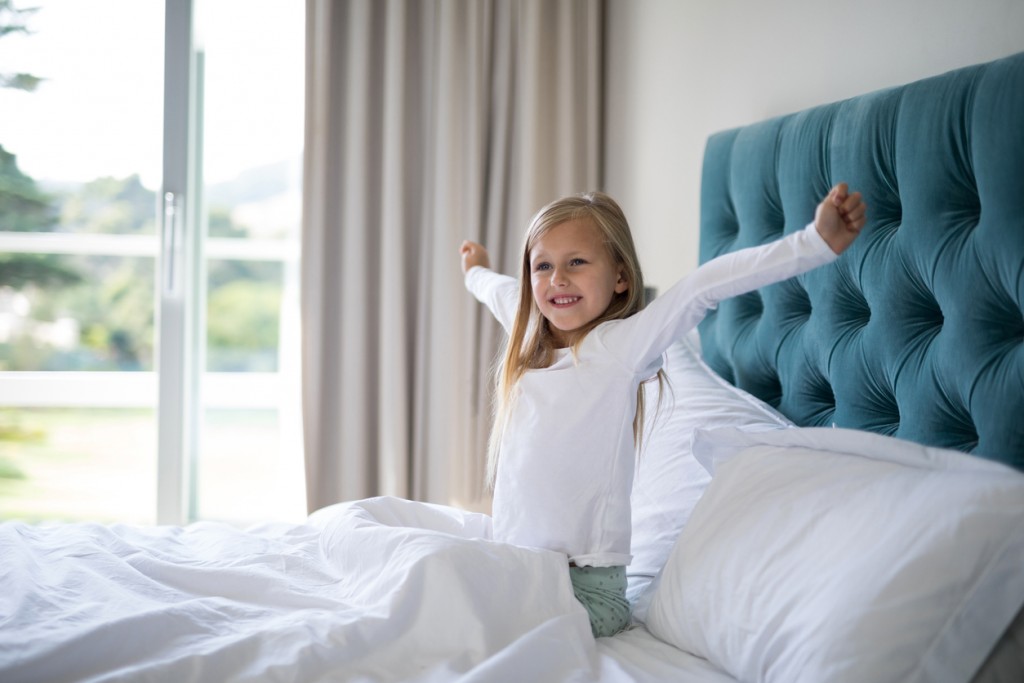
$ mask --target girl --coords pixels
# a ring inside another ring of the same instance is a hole
[[[692,329],[719,301],[793,276],[834,260],[855,238],[865,223],[865,204],[841,182],[818,206],[814,221],[803,230],[766,245],[728,254],[706,263],[644,308],[642,276],[628,224],[619,206],[608,196],[597,192],[561,199],[539,210],[527,231],[519,281],[490,271],[488,253],[482,245],[466,240],[460,250],[467,289],[490,309],[509,335],[498,374],[496,419],[489,450],[488,477],[493,489],[493,531],[495,540],[565,553],[575,595],[588,611],[594,636],[614,635],[629,623],[625,568],[630,561],[630,493],[643,416],[642,382],[659,372],[662,356],[670,344]]]

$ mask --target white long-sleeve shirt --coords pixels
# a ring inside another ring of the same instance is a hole
[[[837,258],[812,225],[772,243],[723,255],[700,267],[630,318],[602,323],[585,337],[574,360],[570,349],[559,349],[551,366],[527,371],[518,382],[509,418],[502,438],[493,499],[493,531],[495,540],[565,553],[576,565],[613,566],[630,564],[630,497],[634,468],[633,424],[638,384],[656,373],[668,346],[696,326],[719,301],[799,274]],[[466,287],[489,309],[508,332],[518,303],[518,280],[478,266],[466,272]]]

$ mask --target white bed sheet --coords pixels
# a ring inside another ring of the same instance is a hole
[[[657,638],[642,625],[637,626],[612,638],[598,639],[597,645],[600,661],[601,681],[616,681],[627,680],[639,683],[689,682],[710,683],[736,683],[736,679],[719,670],[706,660],[683,651]]]
[[[585,612],[573,598],[562,555],[487,541],[489,520],[484,516],[386,498],[327,508],[302,525],[269,525],[243,530],[220,524],[140,528],[121,525],[74,524],[39,527],[16,523],[0,523],[0,681],[285,681],[634,681],[681,680],[679,662],[693,670],[693,680],[728,680],[640,629],[594,643]]]

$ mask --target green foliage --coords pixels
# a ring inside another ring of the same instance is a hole
[[[78,356],[79,363],[87,358],[92,369],[139,370],[153,368],[155,325],[153,264],[151,260],[119,258],[94,259],[90,271],[104,273],[102,278],[88,287],[81,287],[66,291],[65,305],[74,310],[81,326],[81,345],[87,356]]]
[[[34,180],[19,170],[16,156],[0,146],[0,231],[23,232],[53,231],[56,223],[55,199],[41,191]],[[0,258],[0,285],[20,289],[30,285],[41,288],[64,287],[82,280],[80,273],[67,267],[61,260],[50,255],[3,254]],[[29,33],[25,22],[37,9],[16,9],[10,0],[0,0],[0,37],[18,33],[25,34]],[[0,74],[0,87],[12,87],[32,91],[41,79],[27,74]]]
[[[81,345],[76,349],[58,349],[37,343],[30,337],[20,337],[0,346],[0,368],[27,370],[135,370],[152,368],[155,324],[154,259],[107,256],[81,256],[13,254],[0,256],[0,284],[13,288],[29,299],[33,321],[45,323],[65,317],[78,321]],[[54,197],[62,220],[61,230],[72,232],[135,234],[155,231],[155,193],[143,187],[137,175],[122,179],[101,178]]]
[[[14,8],[12,0],[0,0],[0,38],[15,34],[29,34],[30,31],[27,26],[26,22],[39,8]],[[30,92],[35,90],[43,79],[26,73],[0,73],[0,87],[18,89]]]
[[[33,285],[41,289],[52,289],[76,284],[82,281],[82,276],[75,270],[66,266],[59,256],[47,254],[0,254],[0,286],[7,286],[16,289],[23,289]]]
[[[280,287],[270,283],[246,281],[235,281],[210,293],[208,311],[208,337],[211,345],[216,346],[249,349],[260,349],[276,346],[278,337],[278,312],[281,300]],[[244,338],[238,331],[244,331]]]
[[[85,256],[69,257],[88,277],[79,285],[37,294],[33,299],[33,318],[46,321],[68,316],[78,322],[80,334],[79,348],[70,350],[53,349],[35,344],[35,352],[22,347],[11,348],[12,362],[19,369],[62,370],[137,370],[153,368],[155,319],[154,266],[152,259],[137,258]]]
[[[54,209],[54,198],[41,191],[34,180],[22,173],[18,167],[16,157],[0,145],[0,230],[17,232],[34,231],[52,231],[56,223],[56,213]]]
[[[23,426],[17,411],[8,408],[0,410],[0,442],[39,442],[45,439],[45,432],[39,429],[31,428],[27,428]]]
[[[19,170],[15,156],[0,147],[0,229],[14,231],[46,231],[52,229],[55,214],[53,198],[41,192],[34,181]],[[10,288],[32,297],[42,296],[51,291],[61,291],[84,281],[81,272],[64,257],[48,254],[28,254],[0,253],[0,288]],[[14,344],[0,345],[0,370],[21,367],[14,362],[16,357],[26,358],[39,355],[37,349],[23,343],[30,340],[16,340]]]
[[[13,462],[6,457],[0,456],[0,479],[24,480],[26,477],[25,473]],[[0,438],[0,442],[2,442],[3,438]]]
[[[0,0],[0,38],[13,33],[30,33],[25,22],[31,15],[38,11],[39,8],[15,8],[13,0]]]
[[[40,429],[30,429],[23,427],[16,411],[9,409],[0,409],[0,444],[11,443],[42,442],[46,434]],[[9,458],[0,455],[0,479],[22,480],[26,478],[25,473]]]
[[[79,325],[79,346],[74,349],[60,349],[37,343],[32,337],[22,336],[0,345],[0,370],[144,370],[153,368],[155,327],[155,260],[141,257],[0,254],[0,285],[10,286],[29,298],[33,319],[44,323],[65,317],[74,319]],[[282,271],[282,264],[241,260],[212,260],[208,262],[209,311],[208,315],[209,369],[221,371],[275,370]],[[136,175],[124,179],[100,178],[53,197],[61,219],[60,230],[69,232],[135,234],[155,231],[156,194],[144,187]],[[228,209],[218,207],[210,211],[211,231],[220,236],[243,237],[248,230],[232,222]]]
[[[0,344],[0,370],[132,370],[153,368],[155,323],[155,263],[153,258],[16,254],[0,254],[0,287],[16,294],[32,311],[27,330]],[[0,146],[0,232],[65,232],[95,234],[156,234],[156,194],[144,187],[138,174],[122,179],[106,177],[51,195],[18,168],[16,156]],[[281,264],[222,260],[208,263],[210,370],[273,370],[276,365],[281,272]],[[78,327],[78,347],[69,349],[41,343],[32,332],[62,319],[74,320]],[[27,23],[36,9],[15,8],[12,0],[0,0],[0,37],[31,33]],[[233,222],[229,208],[214,205],[208,215],[209,234],[214,237],[244,238],[249,230]],[[30,74],[0,72],[0,87],[32,91],[43,80]],[[252,191],[254,182],[242,183]]]
[[[269,371],[276,369],[276,350],[279,332],[279,312],[281,301],[281,289],[277,284],[247,280],[237,280],[211,291],[208,303],[207,335],[210,352],[209,370],[231,371],[256,369]]]
[[[218,238],[242,238],[247,236],[248,231],[245,227],[235,224],[232,219],[230,209],[224,206],[216,205],[210,207],[208,213],[208,236]]]
[[[30,92],[35,90],[42,81],[42,79],[26,73],[17,73],[15,74],[0,74],[0,87],[23,90]]]
[[[278,263],[271,262],[236,260],[221,260],[217,259],[209,261],[208,268],[208,290],[213,291],[233,282],[244,280],[259,282],[282,282],[282,266]]]
[[[0,144],[0,230],[18,232],[52,231],[55,221],[54,198],[40,191],[34,180],[21,172],[17,164],[16,156],[8,152]],[[43,289],[67,286],[81,281],[81,274],[54,255],[0,254],[0,287],[5,286],[20,289],[30,285]]]
[[[63,230],[70,232],[97,234],[154,234],[156,229],[156,197],[154,192],[144,187],[138,175],[133,175],[123,179],[117,179],[108,177],[96,179],[82,186],[65,200],[61,208],[60,220]]]

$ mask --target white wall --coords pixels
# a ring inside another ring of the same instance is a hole
[[[662,290],[697,265],[700,167],[706,137],[714,132],[1024,51],[1024,0],[870,0],[839,3],[802,0],[767,2],[736,0],[607,0],[607,93],[605,189],[620,201],[631,223],[648,283]]]

